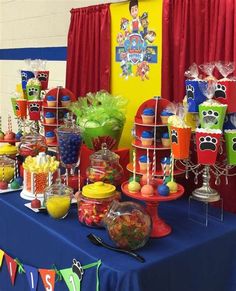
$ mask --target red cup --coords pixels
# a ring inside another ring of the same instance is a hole
[[[191,128],[180,128],[173,126],[170,127],[171,135],[171,146],[173,155],[175,159],[187,159],[189,156],[190,145],[191,133]]]
[[[40,100],[31,100],[29,101],[29,100],[27,101],[29,116],[30,120],[36,120],[34,121],[40,120],[40,114],[42,107],[42,101]]]
[[[36,78],[41,82],[41,90],[46,90],[48,88],[49,72],[50,71],[36,71],[35,74]]]
[[[17,117],[24,118],[28,117],[27,116],[27,100],[23,99],[19,99],[21,100],[16,100],[16,113]]]
[[[208,165],[214,165],[216,161],[220,142],[220,138],[222,134],[222,130],[214,130],[206,129],[208,130],[201,129],[197,129],[196,132],[196,136],[197,154],[198,162],[199,164]]]
[[[235,100],[236,88],[236,81],[232,80],[228,80],[222,81],[219,80],[217,83],[215,91],[215,95],[214,98],[219,102],[223,104],[227,104],[228,105],[227,109],[227,113],[232,113],[236,112],[236,104]]]

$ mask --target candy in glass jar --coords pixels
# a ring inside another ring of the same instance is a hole
[[[103,181],[103,182],[112,184],[116,186],[118,186],[120,183],[124,173],[123,169],[119,163],[119,156],[113,152],[107,149],[107,146],[104,142],[102,145],[102,149],[94,153],[90,156],[90,165],[87,170],[86,173],[87,177],[91,183],[92,182]]]
[[[104,227],[103,219],[107,212],[109,207],[113,200],[119,200],[120,196],[120,193],[116,191],[116,187],[113,185],[104,183],[100,181],[101,182],[96,182],[92,184],[89,184],[83,187],[82,192],[78,198],[78,217],[79,221],[87,226],[92,227],[98,227],[96,228]]]
[[[113,201],[109,209],[109,210],[104,218],[104,222],[107,228],[110,237],[117,246],[124,249],[134,250],[142,247],[145,245],[149,238],[151,230],[151,218],[142,206],[137,203],[131,202],[123,202]]]
[[[45,137],[37,133],[30,133],[21,137],[21,141],[18,148],[19,150],[19,154],[24,157],[30,156],[34,157],[38,155],[41,152],[45,152],[47,151],[47,147],[45,139]]]

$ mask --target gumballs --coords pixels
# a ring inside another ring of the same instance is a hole
[[[13,180],[10,185],[11,189],[19,189],[20,187],[19,183],[15,180]]]
[[[1,190],[5,190],[8,189],[8,183],[5,181],[0,181],[0,188]]]
[[[177,192],[178,186],[176,182],[172,181],[171,181],[166,184],[169,188],[170,189],[170,193],[176,193]]]
[[[141,187],[139,183],[135,181],[131,181],[128,185],[128,188],[129,192],[135,193],[140,191]]]
[[[141,195],[144,196],[152,196],[154,194],[154,190],[152,186],[153,185],[149,185],[148,184],[144,185],[141,189]]]
[[[161,185],[159,185],[158,188],[158,193],[162,196],[168,196],[170,191],[169,187],[167,185],[163,184]]]

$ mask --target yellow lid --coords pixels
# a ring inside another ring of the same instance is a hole
[[[104,183],[100,181],[92,184],[89,184],[85,186],[82,188],[82,192],[83,196],[90,198],[107,198],[111,197],[114,193],[116,189],[116,187],[110,184]]]
[[[7,144],[1,147],[0,148],[0,155],[15,155],[17,152],[17,147],[13,145]]]

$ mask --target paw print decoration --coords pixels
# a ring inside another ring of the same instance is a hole
[[[228,97],[226,95],[226,86],[222,84],[218,83],[215,88],[215,98],[224,98]]]
[[[174,143],[178,143],[178,134],[176,130],[174,129],[172,130],[171,131],[171,142]]]
[[[80,262],[75,259],[73,259],[72,267],[72,271],[77,275],[80,281],[82,280],[82,277],[84,273],[84,271],[80,263]]]
[[[191,100],[189,99],[194,100],[194,87],[193,86],[189,84],[189,85],[186,86],[186,91],[187,99],[189,100]]]

